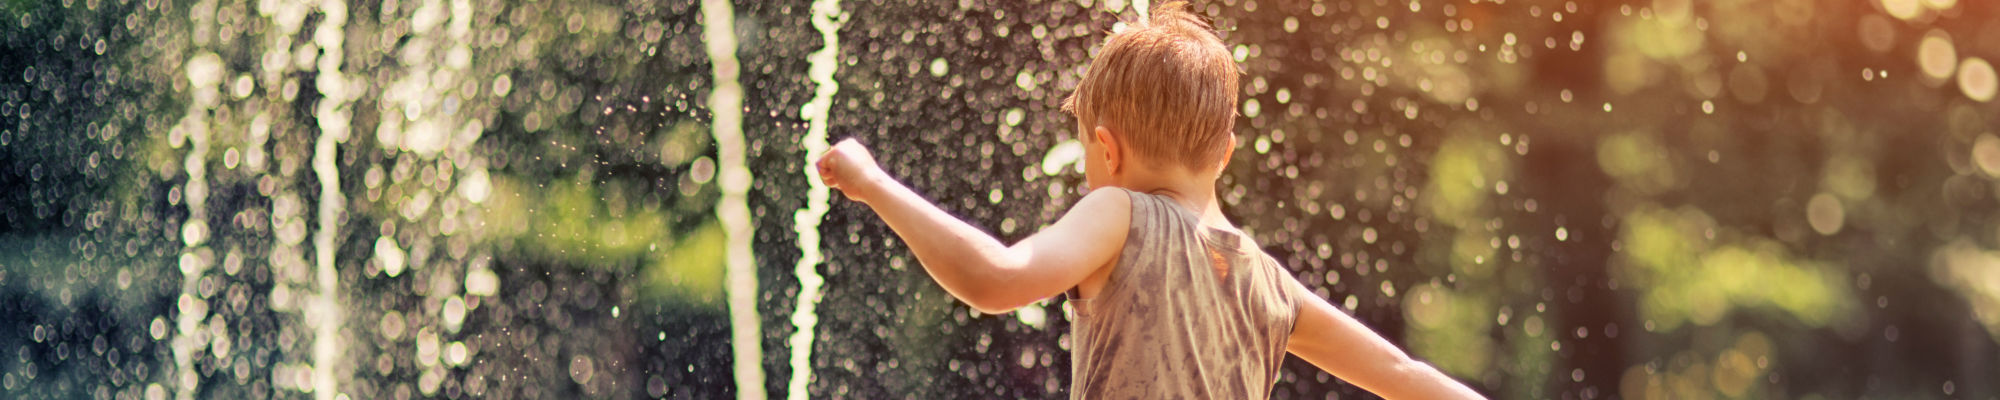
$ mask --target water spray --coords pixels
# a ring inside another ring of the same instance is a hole
[[[811,354],[818,317],[816,308],[821,296],[823,278],[817,271],[817,266],[824,258],[820,250],[821,238],[817,228],[830,208],[830,190],[821,179],[812,159],[829,150],[827,133],[833,97],[839,89],[835,76],[838,67],[839,43],[838,32],[845,19],[838,0],[817,0],[812,5],[812,25],[820,32],[824,46],[808,56],[809,67],[807,75],[815,84],[814,98],[802,107],[802,116],[810,123],[806,136],[801,140],[805,158],[802,168],[810,187],[807,193],[806,207],[796,212],[794,225],[801,255],[794,273],[801,285],[792,319],[795,330],[787,342],[790,352],[791,378],[788,385],[787,398],[800,400],[808,398],[808,386],[811,381]]]
[[[708,106],[712,114],[712,134],[718,149],[718,179],[721,195],[716,212],[726,235],[726,289],[731,322],[734,373],[739,399],[766,399],[762,367],[761,330],[756,308],[757,290],[756,264],[751,244],[754,233],[747,201],[747,193],[753,178],[747,167],[745,141],[741,128],[743,91],[738,79],[741,67],[736,57],[737,47],[732,6],[728,0],[703,0],[701,4],[706,52],[710,58],[713,75],[713,87]]]
[[[315,106],[314,117],[321,132],[315,144],[312,167],[320,186],[318,213],[318,229],[314,234],[317,295],[307,308],[309,324],[314,327],[312,389],[317,400],[333,400],[338,394],[333,371],[340,362],[341,346],[339,334],[343,317],[340,307],[338,292],[339,285],[336,264],[337,239],[345,210],[345,198],[341,190],[337,159],[338,145],[346,140],[350,129],[351,102],[354,97],[342,72],[347,5],[344,0],[322,0],[319,5],[324,17],[313,34],[315,44],[325,51],[318,57],[315,86],[324,98]]]

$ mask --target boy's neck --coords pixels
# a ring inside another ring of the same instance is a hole
[[[1127,177],[1118,186],[1135,191],[1165,196],[1197,215],[1202,225],[1234,230],[1234,227],[1221,212],[1215,189],[1215,180],[1213,175],[1181,170],[1169,172],[1157,170],[1152,170],[1158,173],[1136,173]]]

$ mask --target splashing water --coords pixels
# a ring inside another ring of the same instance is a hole
[[[344,27],[347,17],[347,5],[344,0],[323,0],[319,5],[325,16],[314,35],[314,42],[325,51],[317,61],[318,72],[315,83],[324,97],[313,112],[321,132],[315,144],[312,168],[320,183],[319,226],[314,236],[318,293],[307,313],[309,322],[315,329],[313,348],[313,380],[311,388],[318,400],[336,399],[336,385],[333,370],[341,361],[340,329],[343,312],[338,300],[338,274],[335,266],[336,240],[345,209],[344,199],[339,184],[340,173],[336,161],[339,144],[347,139],[349,129],[350,97],[346,88],[349,83],[341,71],[343,64]]]
[[[726,290],[731,322],[734,369],[739,398],[761,399],[765,397],[761,364],[760,329],[756,308],[757,288],[754,256],[752,252],[753,228],[746,195],[753,178],[747,167],[743,133],[741,129],[743,93],[738,78],[739,72],[733,10],[727,0],[703,0],[701,10],[705,25],[704,40],[715,78],[709,106],[714,115],[712,130],[718,153],[718,180],[722,195],[716,210],[726,235]]]
[[[212,53],[203,53],[190,59],[184,66],[194,94],[186,115],[178,128],[191,146],[185,162],[188,178],[182,192],[189,216],[181,228],[184,249],[179,256],[179,266],[184,278],[178,300],[177,334],[173,342],[177,384],[177,399],[192,399],[200,380],[194,365],[194,353],[205,347],[204,323],[208,318],[208,303],[200,297],[199,283],[208,266],[206,255],[211,254],[202,246],[208,237],[207,212],[208,185],[205,159],[209,145],[209,128],[206,116],[220,100],[219,86],[222,79],[222,60]]]
[[[1061,173],[1063,168],[1073,166],[1077,173],[1082,173],[1085,164],[1083,159],[1086,155],[1086,149],[1082,143],[1072,138],[1061,142],[1049,150],[1040,164],[1042,173],[1047,176],[1055,176]]]
[[[787,397],[791,399],[808,398],[807,387],[811,380],[811,358],[814,335],[818,320],[817,309],[824,280],[815,268],[823,259],[818,225],[830,209],[830,190],[820,179],[812,159],[830,148],[827,135],[833,97],[840,90],[834,75],[838,68],[839,42],[838,32],[845,17],[841,12],[838,0],[818,0],[812,6],[812,24],[821,34],[824,46],[810,55],[808,76],[816,86],[813,99],[802,107],[802,113],[809,122],[808,132],[801,142],[806,158],[803,164],[803,171],[810,186],[807,195],[806,207],[796,212],[794,225],[801,255],[794,273],[799,281],[800,289],[792,320],[796,332],[788,339],[792,375],[788,385]]]

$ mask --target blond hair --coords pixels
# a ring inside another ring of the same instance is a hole
[[[1121,135],[1135,155],[1153,160],[1178,164],[1200,172],[1218,165],[1227,149],[1236,114],[1239,71],[1230,53],[1208,23],[1190,12],[1185,2],[1170,1],[1153,8],[1149,17],[1109,36],[1074,93],[1064,102],[1063,109],[1079,118],[1087,130],[1102,125]],[[1079,135],[1090,137],[1087,131]]]

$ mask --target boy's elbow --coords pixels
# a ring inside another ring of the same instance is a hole
[[[959,299],[972,308],[985,314],[1004,314],[1020,308],[1031,302],[1019,300],[999,288],[988,287],[973,291]]]
[[[1003,314],[1023,307],[1037,300],[1019,290],[1020,285],[1009,282],[1019,276],[1017,264],[1023,260],[1001,260],[996,262],[990,260],[981,264],[977,269],[984,272],[980,281],[972,282],[959,299],[984,314]]]

